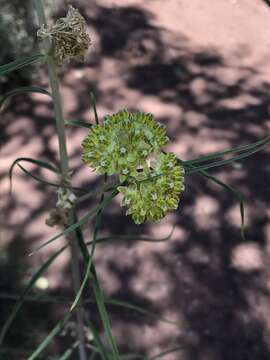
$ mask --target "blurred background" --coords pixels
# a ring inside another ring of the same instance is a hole
[[[123,213],[118,196],[104,212],[101,234],[138,234],[161,238],[168,235],[174,225],[174,232],[169,241],[153,243],[118,241],[98,245],[95,254],[96,265],[104,291],[107,296],[131,302],[177,322],[178,326],[167,324],[136,313],[111,306],[109,310],[114,333],[121,352],[137,353],[152,356],[171,347],[183,345],[183,351],[164,356],[165,360],[265,360],[270,358],[270,222],[269,147],[245,161],[211,172],[239,190],[245,196],[247,241],[241,240],[239,206],[235,197],[198,175],[186,176],[186,190],[181,199],[179,208],[157,224],[136,225]],[[94,120],[90,99],[90,91],[95,92],[99,118],[125,108],[134,111],[150,112],[167,127],[171,141],[167,149],[176,153],[178,157],[185,160],[233,146],[250,143],[269,134],[270,54],[270,6],[263,0],[221,0],[217,1],[159,0],[80,0],[67,2],[78,8],[86,20],[92,43],[85,63],[71,63],[59,69],[64,110],[66,119]],[[58,148],[51,101],[41,94],[15,96],[1,114],[0,130],[0,325],[6,320],[15,301],[35,271],[65,240],[58,240],[31,257],[27,257],[31,250],[58,231],[45,225],[45,220],[56,201],[55,190],[28,177],[17,168],[14,172],[13,195],[8,195],[8,168],[17,157],[25,156],[58,163]],[[66,250],[38,282],[32,296],[46,296],[47,301],[34,301],[29,298],[15,320],[0,351],[0,360],[25,359],[67,310],[67,305],[50,301],[49,296],[72,298],[70,255]],[[36,49],[36,27],[32,1],[1,1],[0,28],[0,64],[11,61],[20,55],[27,55]],[[67,131],[70,166],[73,172],[73,185],[90,189],[98,184],[98,178],[81,163],[81,143],[88,131],[73,127]],[[0,79],[1,93],[30,83],[48,88],[46,69],[35,66]],[[55,359],[62,354],[74,335],[74,325],[71,321],[41,359]],[[46,1],[47,16],[65,15],[65,4]],[[82,203],[81,215],[97,203],[97,197]],[[52,179],[51,175],[27,165],[34,174]],[[87,238],[91,240],[92,224],[83,227]],[[86,308],[95,320],[97,311],[90,306]],[[86,290],[85,298],[92,296]]]

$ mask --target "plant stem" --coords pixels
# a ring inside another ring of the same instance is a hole
[[[69,176],[68,157],[66,145],[65,128],[60,91],[59,90],[59,85],[55,62],[52,56],[47,56],[47,62],[54,109],[59,146],[60,158],[60,166],[63,184],[69,185]],[[72,236],[69,242],[70,245],[72,270],[75,296],[80,288],[80,277],[79,260],[77,243]],[[85,339],[83,325],[83,310],[81,302],[76,310],[77,324],[77,335],[79,343],[79,360],[87,360],[85,346]],[[40,25],[46,25],[46,19],[44,10],[42,0],[35,0],[36,8]],[[73,221],[72,211],[70,213],[70,220]],[[49,47],[48,41],[44,46]]]

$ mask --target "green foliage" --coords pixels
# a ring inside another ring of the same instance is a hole
[[[9,174],[11,184],[14,169],[16,165],[29,177],[45,185],[57,187],[58,197],[65,201],[73,196],[68,206],[69,224],[50,239],[35,248],[31,255],[61,237],[74,236],[71,240],[77,244],[84,262],[84,276],[76,290],[73,302],[66,300],[67,310],[66,315],[60,319],[36,349],[28,356],[27,360],[33,360],[39,358],[47,347],[55,338],[62,328],[79,308],[78,304],[84,304],[83,293],[87,285],[92,287],[93,297],[106,337],[105,341],[100,336],[96,326],[87,318],[86,322],[93,335],[93,341],[89,344],[94,358],[96,354],[104,360],[119,360],[120,356],[107,310],[107,305],[122,307],[171,324],[178,325],[168,319],[164,319],[146,309],[118,299],[106,299],[100,284],[94,261],[95,250],[99,243],[107,241],[168,241],[173,232],[163,239],[156,239],[135,235],[98,237],[102,219],[102,211],[120,191],[123,197],[122,203],[137,225],[146,221],[156,221],[165,216],[167,212],[178,207],[179,198],[184,189],[184,177],[196,173],[213,182],[237,198],[241,215],[241,234],[244,239],[244,200],[241,194],[235,189],[209,173],[208,170],[228,165],[248,157],[261,150],[270,140],[268,136],[252,144],[245,145],[206,155],[187,161],[179,160],[173,153],[165,153],[162,149],[169,141],[164,126],[158,123],[151,114],[139,113],[131,113],[124,109],[115,114],[106,116],[103,123],[99,123],[93,94],[91,94],[96,125],[79,120],[64,121],[61,117],[61,102],[55,91],[51,93],[39,87],[32,86],[14,89],[4,95],[0,101],[0,106],[9,98],[18,94],[37,92],[51,97],[57,111],[56,118],[63,131],[58,133],[59,140],[65,145],[64,126],[76,126],[91,129],[83,143],[83,161],[89,166],[105,176],[105,184],[90,191],[76,199],[69,189],[79,189],[72,187],[68,175],[67,162],[65,158],[66,154],[61,152],[61,169],[45,161],[24,157],[16,158],[11,166]],[[51,53],[45,56],[39,53],[17,59],[0,67],[0,76],[5,75],[39,62],[44,61],[49,65],[50,73],[56,75],[55,60],[61,62],[82,52],[74,54],[72,46],[81,40],[84,51],[89,37],[84,31],[84,21],[78,11],[72,8],[71,13],[59,20],[51,27],[42,26],[39,35],[52,41]],[[1,329],[0,334],[1,345],[14,320],[33,288],[37,280],[71,243],[67,244],[49,257],[32,276]],[[99,203],[78,219],[76,211],[76,203],[97,195],[101,194]],[[23,166],[23,162],[54,173],[58,178],[58,182],[54,183],[35,175]],[[121,354],[121,359],[136,359],[153,360],[184,349],[181,345],[162,352],[150,358],[137,354]],[[95,225],[92,240],[86,243],[81,228],[90,218],[95,218]],[[78,341],[74,342],[63,354],[50,359],[64,360],[69,358],[77,347],[83,346],[83,339],[78,336]],[[108,175],[117,175],[119,181],[110,184],[106,182]],[[68,39],[58,32],[67,25],[69,35]],[[0,15],[0,30],[8,19]],[[56,90],[58,85],[56,76],[51,83]],[[42,11],[41,0],[36,0],[37,7]],[[83,323],[78,322],[78,326],[83,330]],[[30,41],[26,46],[33,47]],[[5,4],[2,8],[5,16]],[[58,30],[57,37],[53,32]],[[19,41],[22,47],[25,42]],[[12,28],[10,36],[14,36]],[[22,26],[19,21],[16,26]],[[91,251],[87,248],[91,244]]]
[[[6,101],[14,96],[27,93],[38,93],[46,95],[51,97],[51,94],[46,90],[39,87],[33,86],[24,86],[26,87],[17,88],[10,91],[3,95],[1,99],[0,100],[0,109],[1,109]]]
[[[47,57],[46,56],[42,54],[35,54],[35,55],[23,57],[16,60],[7,64],[3,65],[0,66],[0,75],[5,75],[16,70],[21,69],[32,64],[33,64],[38,61],[43,60]]]

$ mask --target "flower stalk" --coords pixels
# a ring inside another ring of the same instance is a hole
[[[60,167],[62,179],[61,180],[63,184],[68,185],[70,184],[69,173],[68,156],[67,152],[65,130],[65,124],[63,114],[61,97],[59,89],[59,83],[57,73],[55,59],[49,55],[47,57],[47,63],[52,96],[56,123],[56,127],[59,146],[60,163]],[[69,240],[71,255],[72,271],[75,295],[77,293],[80,287],[80,279],[81,277],[79,267],[79,259],[77,243],[73,238],[69,237],[68,242]],[[76,310],[77,324],[77,335],[79,343],[79,360],[87,360],[85,346],[85,341],[83,321],[83,309],[80,303]],[[40,26],[46,26],[46,19],[44,10],[42,0],[35,0],[36,9]],[[44,47],[47,51],[49,47],[49,39],[44,39]],[[70,209],[70,223],[73,219],[72,209]]]

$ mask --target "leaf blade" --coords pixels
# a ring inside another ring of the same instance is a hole
[[[40,87],[34,86],[24,86],[26,87],[22,87],[14,89],[8,92],[1,97],[0,102],[0,109],[2,109],[5,102],[10,98],[14,96],[15,96],[27,93],[38,93],[49,96],[51,97],[51,93],[46,90]]]
[[[74,223],[69,226],[63,231],[54,236],[44,243],[39,246],[30,253],[29,256],[31,256],[44,247],[48,245],[60,237],[68,235],[84,224],[96,213],[107,205],[118,192],[116,189],[112,194],[105,199],[102,203],[98,205],[93,209],[89,211],[81,217],[82,218],[75,223]]]
[[[67,120],[66,122],[65,120],[65,125],[76,126],[84,128],[91,129],[93,125],[93,124],[88,123],[80,120]]]
[[[13,71],[18,70],[24,67],[34,63],[38,61],[46,58],[46,55],[42,54],[33,54],[35,55],[23,57],[14,61],[10,62],[11,63],[5,64],[0,66],[0,76],[3,75],[5,75]]]
[[[19,298],[19,299],[14,306],[8,318],[2,328],[0,334],[0,343],[1,345],[13,321],[25,300],[25,298],[29,292],[30,292],[38,278],[42,275],[51,264],[68,246],[68,244],[60,249],[48,258],[46,261],[31,278],[28,284]]]

